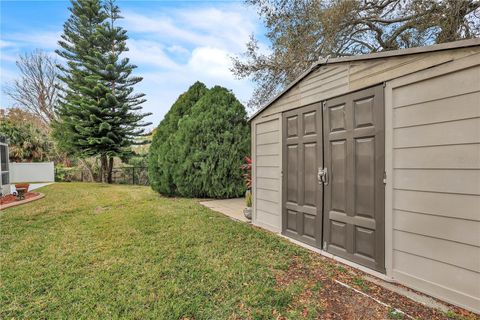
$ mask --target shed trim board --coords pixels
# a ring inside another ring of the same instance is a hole
[[[299,113],[304,107],[316,108],[328,101],[378,85],[384,97],[384,167],[385,173],[384,204],[384,265],[380,268],[368,269],[353,259],[348,263],[373,275],[399,283],[480,314],[480,199],[480,38],[429,47],[362,56],[334,59],[310,69],[283,93],[251,118],[252,127],[253,223],[279,234],[284,226],[286,159],[283,150],[285,132],[284,115]],[[310,240],[316,251],[328,256],[335,252],[326,253],[324,244]],[[324,225],[321,231],[325,235],[325,201],[323,207]],[[324,158],[326,150],[324,132],[323,146]],[[325,114],[321,124],[325,126]]]

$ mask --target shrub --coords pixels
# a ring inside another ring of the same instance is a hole
[[[245,156],[244,159],[245,163],[241,166],[241,168],[243,171],[243,175],[242,175],[247,189],[250,190],[252,186],[252,161],[250,157],[249,156]]]
[[[222,87],[216,86],[208,91],[193,107],[190,114],[184,116],[179,123],[178,131],[175,136],[174,149],[174,154],[177,160],[173,175],[173,182],[181,195],[189,197],[200,197],[223,198],[237,197],[243,195],[246,189],[242,177],[242,167],[244,156],[250,153],[250,131],[244,106],[239,102],[231,92]]]
[[[7,137],[9,140],[9,155],[10,161],[17,162],[36,162],[49,160],[52,155],[53,144],[49,136],[44,132],[29,122],[15,122],[6,118],[0,117],[0,135]]]
[[[58,163],[55,167],[55,181],[58,182],[66,182],[77,181],[81,181],[81,177],[82,171],[79,167],[66,167]]]
[[[178,128],[178,124],[181,118],[189,113],[195,104],[208,90],[206,86],[201,82],[197,82],[178,98],[159,125],[155,131],[149,151],[148,164],[148,171],[150,183],[154,190],[163,194],[171,196],[178,194],[174,183],[172,174],[177,161],[173,153],[173,141]]]

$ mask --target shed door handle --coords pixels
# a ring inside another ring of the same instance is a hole
[[[318,171],[317,178],[319,182],[319,183],[323,183],[324,185],[328,185],[328,172],[327,168],[318,168]]]

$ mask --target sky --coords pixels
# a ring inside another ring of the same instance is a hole
[[[157,126],[178,96],[197,80],[204,82],[208,86],[221,85],[231,90],[242,103],[246,104],[253,90],[253,84],[249,79],[237,80],[231,72],[231,57],[242,54],[245,50],[245,45],[251,34],[261,39],[260,44],[266,51],[268,46],[263,42],[265,30],[254,9],[239,1],[117,1],[124,18],[119,22],[128,32],[129,39],[127,43],[130,50],[127,55],[132,63],[138,66],[133,75],[144,77],[143,81],[136,86],[136,91],[145,93],[147,101],[143,106],[144,111],[153,113],[146,120]],[[19,76],[15,62],[20,54],[31,52],[36,49],[41,49],[55,56],[54,52],[63,29],[63,24],[69,16],[69,1],[8,1],[0,0],[0,84],[2,88],[0,95],[0,108],[12,107],[12,102],[3,92],[3,87]]]

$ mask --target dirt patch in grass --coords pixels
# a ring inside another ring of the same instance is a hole
[[[444,319],[453,319],[472,320],[480,318],[474,314],[463,309],[449,305],[450,311],[446,313],[423,305],[401,295],[384,288],[363,278],[365,273],[312,252],[306,260],[297,259],[293,260],[287,270],[277,273],[276,278],[278,287],[287,286],[293,282],[305,282],[304,288],[301,293],[296,296],[290,306],[293,311],[303,307],[302,316],[308,319],[429,319],[435,320]],[[366,296],[337,282],[337,281],[352,287],[368,295]],[[381,301],[388,306],[381,304],[373,299]]]
[[[302,316],[308,319],[384,319],[389,309],[366,297],[335,282],[336,277],[330,277],[330,262],[322,259],[321,264],[317,265],[318,268],[314,268],[309,263],[315,263],[317,258],[312,255],[308,264],[298,259],[294,260],[286,271],[278,273],[276,278],[278,286],[286,286],[293,282],[298,282],[305,281],[306,284],[302,293],[295,297],[291,307],[292,310],[300,309],[303,305]]]

